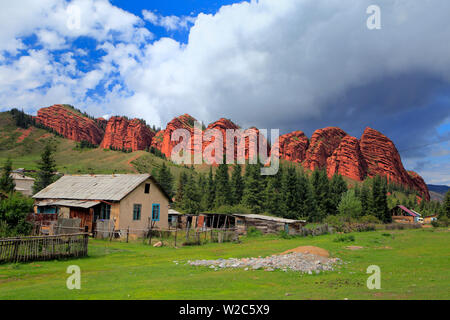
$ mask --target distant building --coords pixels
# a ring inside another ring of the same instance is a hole
[[[414,211],[409,209],[402,205],[398,205],[391,210],[392,217],[394,222],[407,223],[416,223],[420,221],[421,215],[418,213]]]
[[[284,231],[288,234],[295,234],[299,233],[304,225],[306,225],[306,220],[298,220],[288,219],[277,217],[268,216],[257,214],[235,214],[233,215],[236,219],[235,223],[238,233],[243,234],[247,232],[248,228],[252,227],[260,231],[265,234],[275,234]]]
[[[142,236],[151,225],[155,228],[168,228],[168,217],[169,197],[150,174],[118,174],[116,175],[66,175],[33,196],[35,200],[35,214],[57,215],[63,218],[81,218],[81,228],[88,227],[90,231],[94,231],[98,222],[112,222],[115,230],[125,230],[129,228],[131,234]]]
[[[26,176],[23,174],[16,172],[14,172],[10,174],[15,184],[15,191],[19,192],[25,195],[30,196],[33,194],[33,187],[36,179]]]

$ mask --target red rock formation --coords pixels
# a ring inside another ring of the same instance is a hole
[[[151,144],[151,146],[159,150],[162,150],[163,141],[164,137],[164,134],[165,130],[161,130],[156,133],[156,134],[153,138]]]
[[[63,105],[56,105],[38,110],[35,120],[39,123],[57,132],[66,138],[77,141],[87,141],[97,146],[102,140],[104,133],[97,124],[96,121],[85,116],[78,111],[69,106]]]
[[[133,151],[144,150],[150,146],[154,135],[154,133],[142,120],[136,119],[131,120],[121,117],[111,117],[107,124],[105,135],[100,147],[106,149],[111,147],[118,150],[131,150]]]
[[[196,119],[191,116],[187,114],[183,115],[175,118],[167,124],[166,129],[159,132],[157,136],[153,139],[152,146],[158,149],[170,160],[172,152],[173,147],[180,143],[177,141],[171,141],[172,134],[175,130],[180,129],[186,129],[191,136],[191,152],[193,151],[194,145],[194,124]],[[180,137],[179,141],[183,140]]]
[[[327,173],[330,178],[335,174],[339,174],[350,178],[354,180],[361,181],[366,177],[367,170],[367,166],[361,152],[358,139],[350,136],[345,136],[338,147],[327,160]]]
[[[217,130],[221,132],[222,138],[223,152],[223,156],[226,156],[227,144],[226,134],[227,136],[227,130],[238,130],[240,127],[228,119],[222,118],[208,125],[205,132],[213,132],[211,130]],[[209,146],[215,142],[215,137],[213,136],[210,138],[203,135],[203,152]],[[214,160],[215,153],[213,149],[211,152],[206,152],[205,156],[208,157],[210,154],[212,157],[212,159],[203,159],[209,163],[217,163]],[[234,157],[236,160],[237,152],[237,139],[235,139],[234,144]]]
[[[404,168],[400,158],[400,156],[393,142],[388,138],[386,136],[375,130],[367,127],[361,138],[360,145],[361,150],[368,167],[368,176],[373,177],[377,175],[386,176],[388,180],[396,183],[408,185],[411,182],[409,176]]]
[[[102,117],[100,117],[95,120],[99,127],[104,131],[106,130],[106,128],[108,121]]]
[[[412,181],[414,189],[419,191],[420,194],[428,201],[430,201],[430,195],[429,190],[425,182],[422,177],[415,172],[413,171],[408,171],[408,173]]]
[[[310,141],[309,148],[307,149],[305,161],[303,162],[303,166],[308,169],[313,170],[317,169],[321,169],[325,167],[327,163],[327,158],[331,156],[336,148],[338,147],[341,142],[342,138],[347,135],[344,131],[339,128],[335,127],[327,127],[327,128],[316,130],[313,134]]]
[[[399,154],[393,142],[388,138],[376,130],[367,127],[361,138],[360,145],[361,151],[367,164],[367,176],[372,177],[378,175],[387,177],[388,181],[408,186],[424,194],[425,198],[429,200],[429,192],[422,178],[416,174],[411,176],[404,168]]]
[[[281,158],[290,161],[300,163],[306,158],[306,152],[308,148],[309,144],[309,140],[305,135],[303,131],[297,131],[280,136],[279,141],[279,153]]]

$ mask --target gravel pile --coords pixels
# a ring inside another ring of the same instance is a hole
[[[304,253],[289,253],[291,254],[279,255],[273,255],[268,257],[248,258],[238,259],[234,258],[213,260],[204,260],[188,261],[187,264],[194,266],[205,266],[217,270],[225,268],[245,268],[245,270],[258,270],[262,269],[266,271],[273,271],[277,269],[285,271],[291,270],[310,274],[315,273],[319,273],[322,271],[332,271],[337,265],[343,262],[338,258],[328,258],[312,254]]]

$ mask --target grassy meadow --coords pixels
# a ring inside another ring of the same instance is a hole
[[[428,229],[403,230],[354,233],[355,242],[335,242],[336,235],[327,235],[315,237],[284,239],[277,236],[243,237],[241,243],[209,244],[202,246],[153,248],[140,242],[128,243],[90,240],[89,257],[77,260],[55,261],[0,265],[0,299],[230,299],[441,299],[450,299],[450,253],[448,249],[450,242],[449,229]],[[204,267],[193,267],[185,264],[187,260],[205,259],[254,257],[272,255],[303,245],[318,246],[329,251],[332,257],[338,257],[347,262],[335,271],[310,275],[293,272],[233,269],[214,270]],[[81,269],[81,290],[67,290],[66,285],[67,276],[66,270],[69,265],[78,265]],[[378,265],[381,269],[381,290],[369,290],[366,286],[367,277],[366,270],[369,265]],[[345,248],[350,245],[364,247],[353,251]]]

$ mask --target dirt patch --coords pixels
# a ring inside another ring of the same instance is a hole
[[[359,250],[364,248],[360,246],[359,246],[347,246],[346,249],[351,250]]]
[[[311,254],[328,258],[330,255],[328,251],[324,249],[318,247],[312,246],[301,246],[296,248],[288,250],[280,254],[299,253],[304,253]]]
[[[30,135],[33,129],[31,126],[30,128],[29,128],[25,130],[20,130],[21,133],[22,131],[22,135],[17,139],[16,143],[20,143],[26,138]]]

